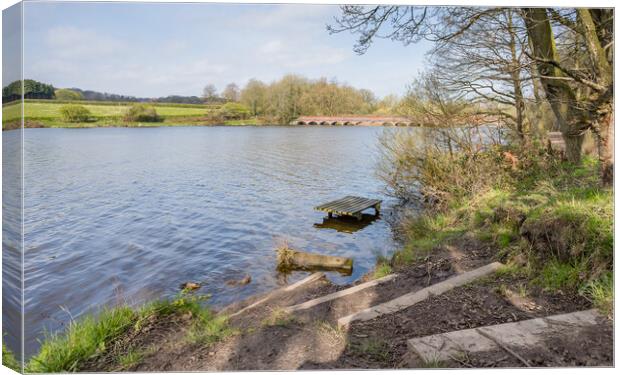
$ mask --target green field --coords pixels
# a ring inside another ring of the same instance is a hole
[[[67,102],[57,102],[49,100],[49,102],[37,101],[26,101],[24,104],[24,116],[26,120],[41,120],[45,123],[50,121],[54,122],[61,121],[59,109]],[[97,120],[119,120],[131,105],[131,103],[117,103],[95,104],[91,102],[84,104],[76,101],[74,104],[80,104],[87,108],[91,113],[93,118]],[[155,106],[158,114],[164,118],[171,117],[205,117],[213,107],[203,106],[181,106],[173,105],[159,104]],[[21,107],[19,102],[14,104],[3,106],[3,122],[14,121],[19,119],[21,114]]]

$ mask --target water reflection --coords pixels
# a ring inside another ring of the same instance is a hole
[[[308,274],[306,273],[321,272],[331,272],[338,275],[343,276],[349,276],[353,274],[354,265],[353,263],[353,267],[347,269],[339,268],[334,268],[322,266],[316,266],[310,267],[306,266],[302,267],[293,265],[290,266],[285,269],[278,269],[278,274],[279,279],[284,283],[288,283],[290,277],[297,274],[302,272]]]
[[[362,219],[358,220],[357,218],[344,216],[340,217],[324,217],[321,223],[315,223],[313,227],[324,229],[332,229],[339,232],[352,234],[366,228],[374,222],[380,219],[380,215],[368,214],[362,214]]]

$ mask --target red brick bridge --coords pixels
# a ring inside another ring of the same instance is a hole
[[[291,125],[338,125],[342,126],[346,125],[369,126],[419,126],[419,124],[410,119],[404,117],[386,116],[369,116],[356,115],[352,116],[301,116],[291,122]]]

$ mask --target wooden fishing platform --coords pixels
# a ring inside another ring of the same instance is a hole
[[[341,216],[351,216],[361,220],[363,211],[369,208],[374,208],[376,216],[378,215],[380,210],[381,200],[364,198],[365,197],[347,196],[346,197],[320,205],[314,208],[317,210],[327,212],[329,217],[331,217],[335,214]]]

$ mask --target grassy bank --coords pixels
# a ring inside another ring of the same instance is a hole
[[[148,334],[168,329],[179,331],[188,344],[208,345],[234,333],[228,326],[226,316],[216,316],[209,308],[202,305],[200,298],[183,295],[177,299],[154,302],[137,309],[124,306],[103,310],[96,316],[87,316],[70,324],[65,332],[48,336],[43,342],[38,354],[31,358],[26,365],[26,372],[72,372],[86,369],[113,368],[119,371],[126,370],[141,360],[150,351]]]
[[[437,180],[435,186],[430,180],[427,193],[436,198],[422,213],[405,221],[401,226],[407,243],[390,261],[379,262],[376,273],[380,276],[389,272],[389,267],[406,266],[449,244],[458,244],[460,239],[468,235],[490,244],[496,249],[496,257],[510,265],[506,271],[526,276],[531,286],[559,292],[565,291],[576,292],[591,300],[594,305],[609,314],[613,305],[613,189],[600,184],[598,162],[591,158],[586,158],[581,165],[577,166],[535,152],[518,155],[519,164],[514,168],[502,158],[506,148],[498,148],[476,156],[475,168],[469,161],[467,156],[459,156],[457,160],[435,158],[427,168],[432,171]]]
[[[262,125],[265,121],[255,118],[251,118],[244,120],[226,120],[222,121],[214,120],[210,115],[216,112],[220,106],[210,105],[176,104],[162,103],[151,103],[163,121],[158,122],[139,122],[125,121],[123,117],[130,107],[136,103],[122,102],[117,103],[109,102],[77,101],[72,102],[51,100],[25,100],[24,105],[24,118],[26,127],[73,128],[108,127],[142,127],[165,126],[186,126],[190,125],[201,126],[218,124],[223,125]],[[90,120],[83,122],[70,122],[63,120],[60,109],[67,104],[75,104],[85,107],[90,113]],[[21,115],[21,102],[3,105],[3,129],[7,130],[19,127]]]
[[[19,372],[21,371],[21,367],[14,355],[3,343],[2,346],[2,365]]]

